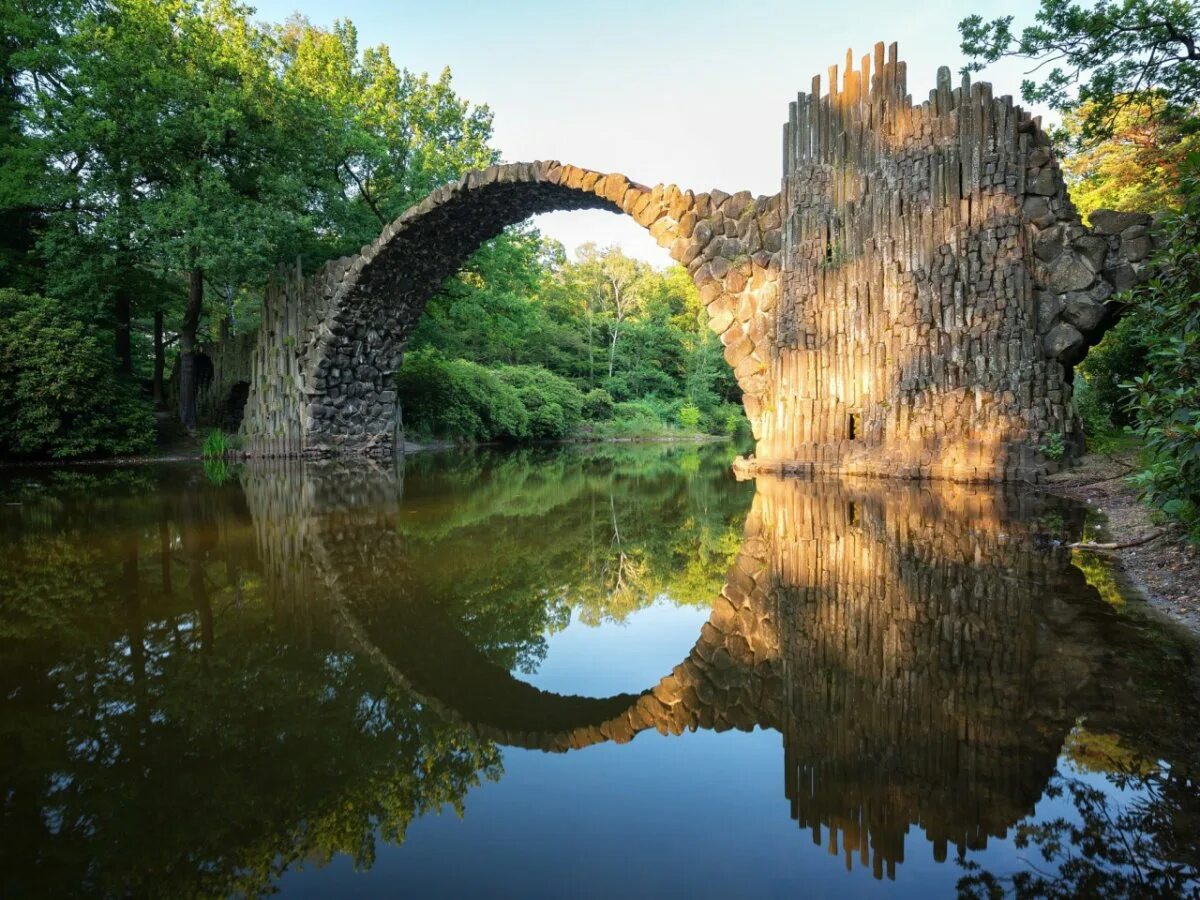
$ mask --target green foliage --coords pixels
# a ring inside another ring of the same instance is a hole
[[[1029,103],[1043,103],[1058,111],[1083,111],[1078,136],[1084,145],[1112,134],[1118,114],[1131,103],[1156,100],[1175,113],[1191,109],[1200,97],[1200,7],[1193,3],[1170,0],[1103,0],[1087,6],[1067,0],[1041,0],[1034,24],[1014,33],[1012,15],[986,21],[977,14],[959,22],[963,52],[972,60],[966,68],[977,72],[984,64],[1009,57],[1035,61],[1039,80],[1027,79],[1022,83],[1022,95]]]
[[[602,437],[646,437],[676,434],[680,409],[686,404],[700,411],[694,430],[733,434],[732,413],[741,421],[740,393],[725,362],[719,340],[709,331],[698,293],[686,272],[677,265],[660,272],[629,258],[614,248],[581,247],[577,260],[568,262],[560,248],[529,229],[514,229],[486,244],[438,296],[431,299],[409,345],[415,350],[436,350],[443,359],[466,359],[483,366],[519,391],[530,420],[527,433],[491,439],[563,439],[580,433],[584,423],[595,423],[589,434]],[[435,434],[463,437],[452,424],[438,421],[436,407],[432,420],[420,415],[421,428]]]
[[[1137,375],[1145,372],[1148,364],[1148,345],[1142,309],[1136,304],[1126,309],[1121,319],[1088,354],[1076,369],[1083,377],[1085,385],[1083,391],[1077,390],[1076,397],[1086,424],[1092,411],[1085,415],[1083,406],[1088,405],[1096,407],[1095,417],[1104,416],[1113,426],[1122,427],[1134,424],[1129,406],[1131,399],[1127,386]]]
[[[219,429],[212,429],[207,434],[202,447],[202,456],[206,459],[219,459],[225,457],[230,449],[229,442],[224,432]]]
[[[1129,381],[1137,430],[1144,440],[1152,462],[1139,481],[1149,501],[1164,512],[1195,527],[1200,517],[1200,252],[1200,158],[1191,159],[1182,183],[1184,201],[1181,210],[1167,224],[1170,241],[1154,258],[1156,275],[1150,282],[1133,290],[1131,300],[1146,353],[1146,370]]]
[[[319,214],[330,227],[318,230],[318,244],[310,248],[317,262],[354,251],[377,237],[381,228],[436,187],[454,179],[467,170],[485,167],[499,158],[489,144],[492,134],[492,114],[486,105],[473,105],[455,94],[450,69],[443,69],[436,79],[397,67],[386,44],[359,50],[357,29],[349,20],[335,20],[331,31],[317,27],[301,16],[295,15],[269,32],[283,87],[304,109],[298,127],[312,133],[305,138],[313,144],[307,169],[320,191]]]
[[[1109,453],[1118,447],[1123,431],[1114,423],[1115,409],[1103,402],[1097,391],[1085,377],[1077,377],[1074,386],[1073,400],[1084,428],[1087,450],[1094,453]]]
[[[610,419],[613,415],[615,406],[613,397],[606,391],[601,388],[597,388],[590,391],[584,396],[583,416],[590,421],[602,421]]]
[[[682,428],[686,431],[696,431],[699,427],[701,416],[701,411],[693,404],[687,403],[679,409],[678,420]]]
[[[1048,435],[1045,443],[1039,447],[1040,452],[1048,458],[1052,460],[1061,460],[1065,453],[1065,445],[1063,435],[1057,431]]]
[[[146,376],[155,370],[153,316],[163,315],[167,345],[191,354],[197,341],[214,334],[217,320],[243,331],[258,321],[263,283],[278,264],[300,256],[308,269],[359,247],[430,189],[493,160],[490,111],[456,96],[448,69],[435,78],[398,68],[384,45],[360,51],[354,25],[340,20],[327,32],[298,17],[279,27],[254,22],[252,9],[231,0],[39,0],[33,4],[0,1],[4,35],[0,60],[0,286],[13,285],[64,299],[80,322],[130,336],[129,370]]]
[[[517,389],[483,366],[463,359],[447,359],[434,350],[409,353],[397,379],[397,389],[407,426],[413,433],[423,436],[451,438],[471,442],[502,440],[523,440],[530,435],[529,415]]]
[[[133,384],[118,377],[107,343],[57,300],[0,289],[0,455],[61,458],[146,452],[152,445],[155,431],[152,410]]]
[[[527,412],[529,424],[528,436],[534,440],[560,439],[568,437],[575,433],[581,423],[585,396],[569,381],[544,369],[531,366],[499,367],[496,372],[502,382],[515,389],[519,400]]]
[[[1064,115],[1062,131],[1058,136],[1076,150],[1063,159],[1063,171],[1073,203],[1085,219],[1098,208],[1147,213],[1176,208],[1180,201],[1179,186],[1181,169],[1189,155],[1200,149],[1200,132],[1193,126],[1194,111],[1183,117],[1168,109],[1161,98],[1118,98],[1122,105],[1112,115],[1108,136],[1097,142],[1084,140],[1083,128],[1092,107],[1088,105]]]
[[[744,431],[748,430],[749,424],[745,416],[744,409],[740,406],[726,406],[722,420],[722,429],[723,433],[732,436],[740,434]]]

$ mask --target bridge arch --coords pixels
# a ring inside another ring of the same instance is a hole
[[[560,163],[540,162],[494,165],[439,188],[383,229],[378,239],[356,255],[317,275],[316,286],[324,294],[302,377],[303,450],[316,454],[342,452],[391,453],[397,439],[400,416],[393,379],[401,364],[405,345],[428,300],[482,243],[535,214],[558,210],[599,209],[629,215],[690,272],[710,313],[710,325],[726,345],[726,355],[747,397],[748,412],[764,386],[769,340],[762,313],[775,304],[782,246],[778,198],[717,191],[699,194],[670,185],[647,187],[616,173],[607,174]]]

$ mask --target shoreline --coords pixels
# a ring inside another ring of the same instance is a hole
[[[1076,501],[1103,517],[1102,528],[1114,546],[1102,549],[1078,548],[1105,559],[1130,592],[1161,617],[1185,629],[1195,638],[1200,638],[1200,549],[1191,543],[1181,527],[1174,523],[1159,523],[1126,479],[1136,471],[1133,451],[1111,455],[1091,454],[1084,456],[1074,468],[1049,476],[1036,490]]]
[[[200,449],[201,441],[197,436],[194,448],[184,449],[177,447],[165,449],[161,454],[60,460],[22,460],[0,459],[0,471],[26,469],[68,469],[80,467],[121,467],[180,462],[202,462],[206,460],[219,460],[233,462],[261,459],[287,459],[306,460],[304,456],[290,457],[258,457],[239,450],[233,450],[220,457],[205,457]],[[696,434],[654,435],[639,437],[578,438],[548,441],[538,441],[525,444],[507,444],[496,442],[459,443],[443,441],[421,443],[406,441],[399,457],[423,452],[460,449],[467,450],[482,448],[514,448],[549,446],[579,446],[609,444],[719,443],[733,440],[727,435]],[[352,455],[340,458],[350,461],[360,457]]]

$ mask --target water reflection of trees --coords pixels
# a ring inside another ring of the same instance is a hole
[[[0,527],[0,812],[0,878],[5,896],[257,894],[298,861],[319,864],[342,852],[364,867],[373,861],[375,838],[400,842],[411,819],[448,804],[459,809],[469,787],[500,772],[497,748],[418,705],[371,664],[355,657],[329,628],[289,616],[262,579],[240,488],[177,484],[175,471],[150,502],[98,483],[70,497],[26,491]]]
[[[996,898],[1010,895],[1021,898],[1111,897],[1116,898],[1170,898],[1200,896],[1200,864],[1195,836],[1200,832],[1200,801],[1196,779],[1169,767],[1113,759],[1102,772],[1103,787],[1083,778],[1069,766],[1061,766],[1052,776],[1045,790],[1046,798],[1068,801],[1074,814],[1024,820],[1015,827],[1014,844],[1024,855],[1024,867],[1008,874],[997,874],[971,860],[959,860],[967,873],[957,884],[960,898]]]
[[[445,806],[460,809],[470,787],[501,772],[497,747],[413,698],[349,640],[300,534],[309,515],[325,546],[357,554],[365,575],[353,582],[354,559],[327,559],[360,612],[395,602],[435,602],[458,630],[503,666],[534,665],[546,630],[560,626],[573,609],[620,616],[667,590],[696,603],[670,571],[698,534],[737,535],[745,504],[680,468],[678,450],[635,454],[623,463],[606,453],[565,454],[558,464],[523,455],[432,458],[406,480],[403,471],[377,471],[352,480],[298,478],[295,466],[215,480],[188,468],[96,475],[24,477],[5,482],[0,517],[0,876],[1,894],[258,894],[294,864],[320,864],[341,853],[369,867],[377,838],[399,843],[411,819]],[[622,530],[622,551],[641,560],[637,588],[614,604],[596,576],[611,548],[600,535],[615,514]],[[256,522],[248,504],[285,496],[283,507],[260,506]],[[281,556],[263,555],[264,538]]]
[[[407,466],[404,491],[407,514],[395,522],[413,571],[408,589],[435,602],[499,662],[529,671],[544,654],[544,634],[560,629],[574,614],[587,624],[622,620],[659,598],[705,607],[718,592],[741,543],[741,525],[754,488],[748,484],[731,491],[723,467],[688,463],[724,451],[722,447],[680,448],[640,447],[614,452],[605,448],[418,458]],[[494,620],[532,611],[545,619],[497,632]],[[522,647],[503,649],[496,643],[496,633],[531,635]],[[472,566],[449,566],[445,560],[471,558]]]
[[[671,673],[705,669],[703,678],[585,705],[637,731],[628,706],[656,710],[661,728],[777,726],[784,734],[785,791],[798,825],[883,874],[902,861],[908,829],[920,825],[939,859],[956,843],[960,860],[1012,827],[1038,872],[968,870],[959,888],[966,895],[1064,896],[1101,886],[1136,896],[1182,888],[1196,868],[1195,705],[1180,684],[1192,663],[1176,641],[1100,601],[1054,539],[1079,526],[1077,518],[973,492],[892,486],[738,485],[693,449],[600,450],[417,457],[400,470],[261,466],[215,482],[189,469],[158,470],[115,485],[80,477],[75,485],[10,487],[0,517],[0,884],[6,893],[257,893],[288,868],[345,854],[370,866],[377,837],[399,843],[413,818],[444,806],[458,807],[473,784],[500,775],[500,754],[471,710],[413,694],[421,675],[458,678],[445,697],[480,697],[483,681],[537,665],[546,634],[576,615],[586,621],[619,620],[659,596],[713,606],[696,651]],[[534,690],[513,679],[506,688],[518,730],[553,729]],[[1047,780],[1077,811],[1063,819],[1029,814]],[[571,736],[592,742],[614,736],[582,723]],[[559,703],[562,722],[574,728],[580,706]]]

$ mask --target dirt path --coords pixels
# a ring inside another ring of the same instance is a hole
[[[1126,452],[1109,456],[1089,455],[1074,469],[1051,477],[1041,487],[1049,492],[1083,502],[1106,517],[1104,541],[1118,545],[1118,549],[1104,552],[1132,585],[1142,593],[1153,608],[1200,636],[1200,549],[1188,542],[1179,527],[1154,521],[1150,511],[1139,499],[1135,490],[1127,484],[1127,476],[1134,471],[1134,453]]]

